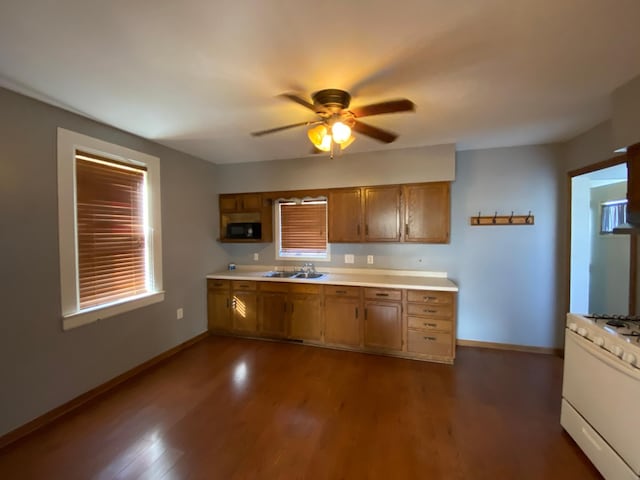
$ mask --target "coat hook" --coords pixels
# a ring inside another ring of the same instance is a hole
[[[493,218],[492,221],[493,224],[495,224],[497,223],[497,212],[496,210]]]
[[[530,210],[526,218],[525,219],[525,223],[527,224],[531,224],[532,220],[531,216],[531,212]]]
[[[513,223],[513,219],[514,213],[512,210],[511,215],[508,220],[508,223],[511,224]]]

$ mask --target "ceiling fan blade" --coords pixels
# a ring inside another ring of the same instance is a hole
[[[358,118],[368,116],[383,114],[410,111],[415,111],[415,104],[407,99],[399,99],[358,107],[349,110]]]
[[[252,136],[261,136],[267,134],[273,133],[292,128],[300,126],[305,126],[318,124],[323,122],[321,121],[308,121],[306,122],[302,122],[294,124],[283,126],[270,129],[254,132],[251,133]]]
[[[295,102],[315,112],[316,110],[313,104],[309,102],[297,94],[293,93],[285,93],[278,96],[285,98],[286,98]]]
[[[303,98],[299,94],[293,93],[285,93],[278,96],[286,98],[307,108],[317,113],[323,113],[327,111],[327,110],[323,105],[319,105],[315,104],[309,102]]]
[[[352,128],[352,130],[370,137],[385,143],[390,143],[394,141],[398,136],[391,132],[374,127],[356,120]]]

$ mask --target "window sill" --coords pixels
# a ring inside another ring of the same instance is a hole
[[[120,302],[68,314],[63,316],[63,330],[68,330],[92,323],[102,319],[110,317],[159,302],[164,301],[164,291],[160,291],[124,300]]]

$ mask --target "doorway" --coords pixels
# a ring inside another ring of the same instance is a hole
[[[625,216],[627,185],[627,172],[625,157],[619,157],[608,162],[570,173],[570,211],[571,223],[569,267],[569,311],[577,313],[601,313],[621,315],[635,315],[636,286],[635,282],[637,242],[634,234],[625,228]]]

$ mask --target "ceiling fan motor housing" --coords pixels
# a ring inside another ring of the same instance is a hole
[[[337,89],[325,89],[314,93],[312,97],[315,106],[321,106],[335,113],[348,108],[350,103],[351,97],[349,93],[345,91]]]

